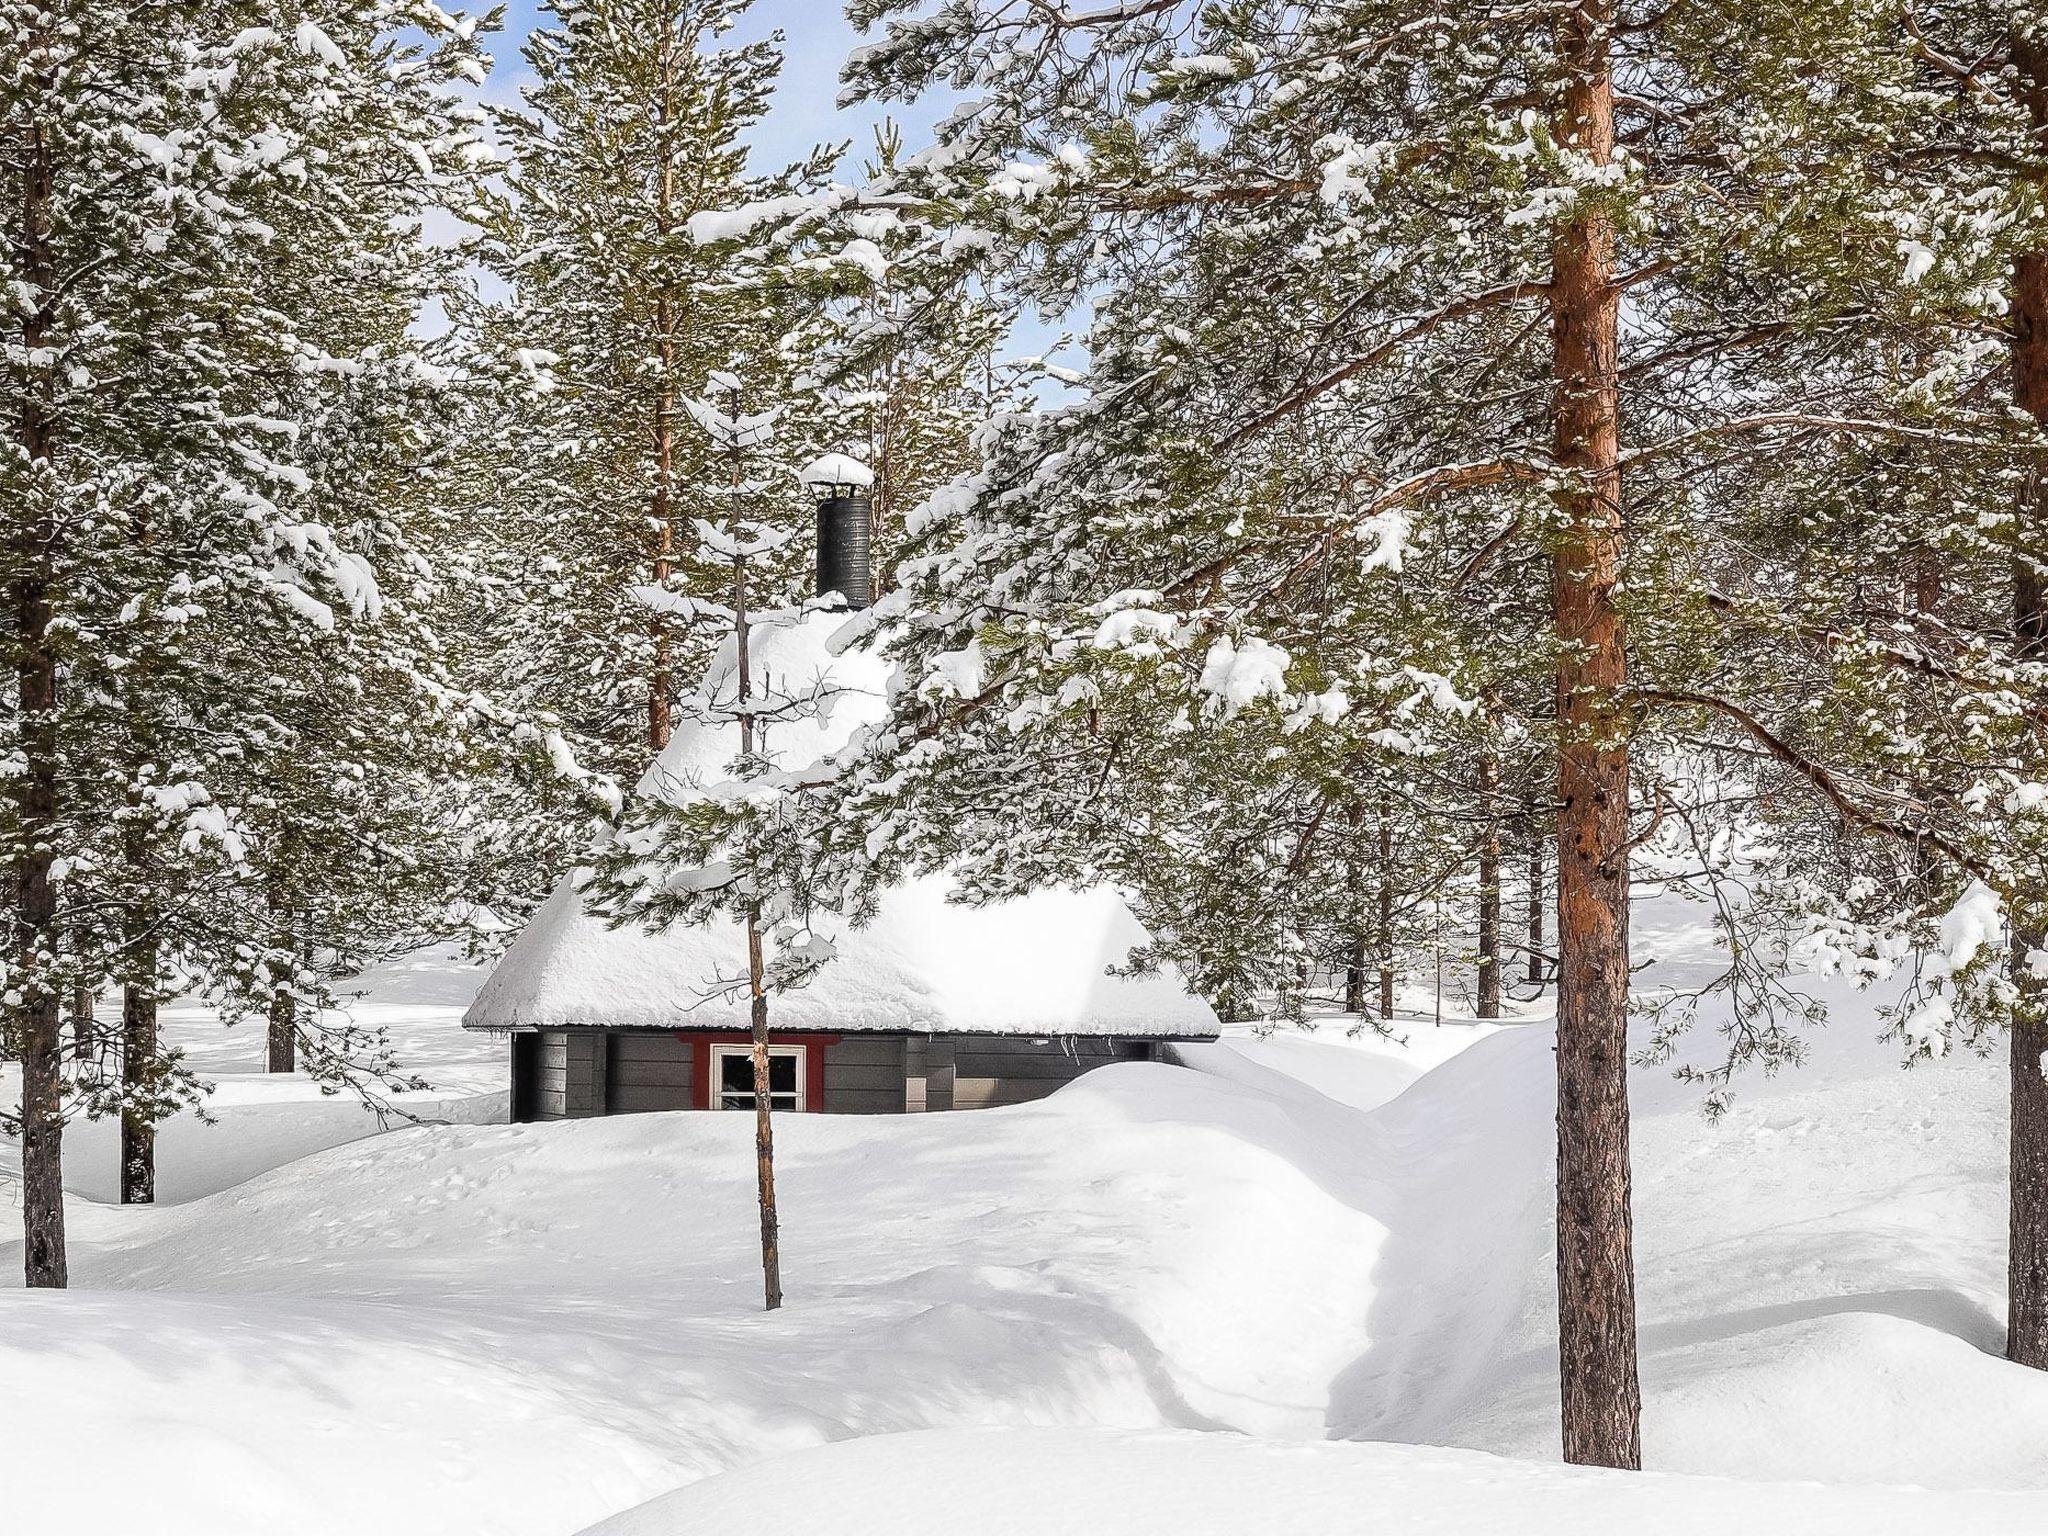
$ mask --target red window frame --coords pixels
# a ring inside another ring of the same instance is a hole
[[[691,1049],[691,1104],[694,1109],[711,1110],[712,1047],[717,1046],[752,1045],[752,1034],[745,1031],[676,1031],[678,1035]],[[823,1113],[824,1106],[825,1050],[842,1038],[838,1034],[777,1032],[770,1035],[770,1046],[805,1046],[805,1113]]]

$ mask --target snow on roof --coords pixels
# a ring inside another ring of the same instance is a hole
[[[799,474],[800,482],[806,486],[844,485],[865,488],[872,487],[874,477],[871,469],[859,460],[848,455],[834,452],[823,455],[805,467]]]
[[[771,1026],[779,1029],[1204,1037],[1216,1034],[1217,1016],[1169,969],[1140,978],[1108,975],[1148,935],[1114,889],[1048,890],[973,908],[948,899],[956,887],[949,876],[916,879],[883,893],[872,920],[858,928],[821,913],[814,926],[838,951],[808,985],[770,1000]],[[499,962],[463,1021],[474,1029],[747,1027],[747,1001],[733,982],[745,974],[744,930],[737,918],[658,931],[635,926],[612,929],[581,898],[581,872],[564,880]],[[756,693],[819,699],[818,715],[768,725],[764,752],[779,769],[798,770],[833,752],[886,713],[887,662],[863,650],[834,655],[831,641],[849,622],[842,612],[767,616],[750,628],[750,657]],[[677,800],[727,778],[738,747],[734,726],[697,717],[686,706],[671,741],[640,781],[640,792]],[[737,648],[729,641],[712,664],[695,698],[731,701]]]
[[[1105,974],[1147,935],[1113,890],[1045,890],[991,906],[973,908],[948,900],[954,883],[943,875],[917,879],[883,894],[874,918],[862,928],[820,922],[839,950],[807,986],[771,998],[770,1023],[776,1029],[1205,1037],[1216,1034],[1216,1016],[1170,972],[1133,979]],[[745,1029],[749,1023],[747,998],[730,984],[745,976],[744,930],[737,920],[657,932],[635,927],[612,929],[585,907],[573,878],[555,891],[494,971],[465,1017],[466,1027],[485,1029],[580,1027]]]

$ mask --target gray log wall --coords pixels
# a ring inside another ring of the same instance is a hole
[[[881,1114],[990,1107],[1040,1099],[1090,1069],[1115,1061],[1157,1059],[1155,1042],[1068,1037],[903,1034],[848,1034],[826,1047],[823,1110],[828,1113]],[[515,1091],[515,1102],[531,1103],[539,1120],[687,1109],[692,1103],[693,1055],[690,1042],[668,1031],[578,1030],[541,1031],[536,1046],[514,1054],[515,1064],[528,1061],[538,1076],[530,1095]]]

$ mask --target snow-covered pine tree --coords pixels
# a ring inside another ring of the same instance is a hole
[[[479,424],[496,476],[461,563],[488,588],[474,622],[502,640],[499,697],[525,715],[555,721],[564,745],[587,769],[629,781],[667,740],[678,665],[681,632],[668,600],[719,591],[728,574],[699,566],[676,518],[709,464],[704,439],[683,417],[680,399],[736,356],[770,357],[792,324],[786,288],[768,289],[732,251],[698,242],[691,219],[794,190],[800,172],[750,176],[744,135],[763,115],[780,64],[779,39],[721,47],[749,0],[579,0],[549,7],[522,51],[533,76],[522,110],[499,110],[496,130],[511,163],[487,217],[479,253],[510,294],[474,317],[475,345],[527,386],[497,391]]]
[[[128,982],[123,1069],[90,1077],[78,1108],[128,1110],[135,1194],[146,1192],[146,1127],[192,1083],[154,1041],[153,1004],[175,957],[214,938],[194,891],[248,877],[246,827],[233,799],[275,698],[298,685],[275,669],[309,627],[366,602],[380,551],[366,529],[327,524],[303,460],[322,396],[419,369],[386,329],[341,348],[323,344],[318,316],[375,306],[402,330],[422,292],[446,279],[452,259],[422,245],[421,215],[466,186],[480,162],[479,125],[455,88],[482,76],[473,27],[417,0],[336,0],[304,6],[280,26],[274,7],[212,3],[133,7],[83,1],[0,7],[8,70],[0,86],[0,177],[7,205],[6,274],[18,333],[0,365],[11,425],[0,484],[16,513],[3,574],[14,604],[4,650],[19,691],[6,721],[14,784],[1,834],[13,881],[6,1031],[22,1058],[25,1263],[31,1285],[64,1284],[60,1138],[68,1105],[58,1012],[74,974]]]
[[[2048,1039],[2048,969],[2039,962],[2048,907],[2048,824],[2040,765],[2048,751],[2048,656],[2042,656],[2043,428],[2048,422],[2048,229],[2042,215],[2048,160],[2048,24],[2036,5],[1963,4],[1906,10],[1880,18],[1893,69],[1854,82],[1835,110],[1890,125],[1868,152],[1874,203],[1891,227],[1893,248],[1862,296],[1865,309],[1828,380],[1843,414],[1885,424],[1885,433],[1832,438],[1774,474],[1729,464],[1701,494],[1752,514],[1739,559],[1726,562],[1709,594],[1724,620],[1723,674],[1712,691],[1725,747],[1760,755],[1761,801],[1785,864],[1773,884],[1804,915],[1811,952],[1847,973],[1874,981],[1909,965],[1917,974],[1893,1020],[1910,1051],[1932,1053],[2008,1033],[2012,1118],[2008,1357],[2048,1368],[2048,1087],[2038,1066]]]
[[[1987,932],[1959,1032],[2001,1025],[2008,1035],[2011,1130],[2007,1356],[2048,1370],[2048,990],[2048,658],[2048,260],[2048,11],[2033,3],[1962,3],[1903,15],[1899,48],[1920,67],[1919,82],[1942,109],[1914,114],[1896,147],[1902,179],[1916,194],[1900,239],[1933,288],[1926,309],[1949,322],[1907,401],[1923,418],[1930,404],[1955,440],[2011,441],[2012,454],[1970,453],[1935,442],[1918,475],[1911,620],[1894,639],[1901,670],[1923,673],[1919,690],[1946,727],[1948,751],[1913,753],[1915,790],[1946,809],[1949,872],[1969,882],[1941,925],[1943,964],[1966,970],[1953,950],[1975,892],[1992,891],[2003,909],[2003,933]],[[2003,355],[1972,345],[1987,330],[2003,335]],[[1983,408],[1984,397],[2009,403],[2005,413]]]
[[[852,14],[885,34],[848,66],[855,92],[890,98],[947,85],[975,99],[870,197],[925,199],[957,220],[955,248],[1014,299],[1054,313],[1091,301],[1093,355],[1082,402],[1007,424],[975,480],[911,518],[915,537],[899,649],[910,671],[873,842],[900,849],[1012,826],[1067,825],[1107,778],[1133,773],[1201,698],[1254,687],[1291,719],[1330,686],[1309,668],[1207,664],[1217,646],[1273,662],[1314,590],[1334,591],[1359,655],[1453,677],[1460,659],[1418,626],[1372,629],[1371,579],[1542,593],[1541,623],[1492,636],[1496,649],[1547,670],[1554,709],[1523,722],[1553,745],[1559,923],[1559,1267],[1564,1446],[1572,1461],[1638,1464],[1627,1093],[1629,855],[1667,786],[1634,786],[1668,726],[1660,713],[1703,674],[1715,538],[1699,537],[1688,476],[1731,451],[1762,463],[1858,427],[1816,398],[1856,276],[1896,260],[1897,231],[1860,172],[1892,127],[1841,108],[1868,79],[1898,79],[1899,62],[1862,7],[1653,6],[1574,0],[1455,9],[1391,0],[1330,4],[948,5],[862,0]],[[1085,658],[1121,635],[1178,666],[1178,692],[1141,670],[1151,700]],[[1018,777],[1004,733],[1040,737],[1043,778]],[[949,774],[980,787],[982,817],[959,817]],[[1095,733],[1089,723],[1143,705],[1138,730]],[[948,805],[944,817],[907,808],[919,790]],[[1007,857],[1022,879],[1048,842]],[[1087,872],[1061,852],[1040,873]]]
[[[760,517],[796,494],[795,476],[774,450],[779,407],[748,411],[747,393],[736,373],[720,372],[704,396],[680,398],[687,419],[703,434],[726,483],[721,495],[707,477],[692,499],[703,559],[724,564],[730,573],[728,605],[694,604],[698,623],[722,633],[702,684],[683,699],[689,750],[680,767],[660,756],[624,805],[614,837],[598,851],[586,898],[614,920],[659,928],[675,922],[717,924],[741,942],[730,976],[704,978],[708,994],[722,989],[747,998],[752,1037],[757,1176],[765,1308],[775,1311],[783,1301],[775,1179],[770,1031],[773,996],[804,983],[832,952],[809,932],[812,894],[800,854],[810,804],[799,777],[810,762],[778,762],[772,738],[793,727],[801,741],[813,742],[834,708],[834,689],[820,668],[817,624],[837,624],[834,614],[807,614],[784,580],[758,578],[796,538],[790,515]]]
[[[973,435],[989,417],[1014,404],[1018,378],[1030,371],[998,360],[1007,320],[946,250],[943,231],[910,209],[853,210],[820,238],[791,240],[785,249],[770,235],[764,255],[781,249],[784,277],[819,299],[806,307],[788,345],[803,367],[786,434],[819,453],[848,452],[871,470],[874,548],[885,557],[875,572],[878,591],[889,585],[888,554],[900,545],[904,518],[939,488],[974,467]],[[902,158],[901,136],[893,123],[880,126],[862,171],[868,179],[893,173]]]

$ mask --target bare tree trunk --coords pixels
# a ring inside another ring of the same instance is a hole
[[[81,1064],[96,1061],[99,1047],[95,994],[93,983],[82,976],[74,981],[71,1004],[71,1023],[75,1055]]]
[[[754,1089],[756,1105],[757,1181],[765,1310],[778,1310],[783,1299],[779,1254],[779,1219],[776,1196],[772,1115],[772,1081],[764,955],[758,908],[750,906],[745,914],[750,986]],[[736,662],[742,754],[751,758],[756,748],[755,724],[746,707],[752,696],[749,615],[745,556],[734,556],[734,608],[736,632]],[[733,513],[733,531],[737,534],[737,512]]]
[[[266,1071],[273,1074],[288,1074],[296,1071],[297,1023],[297,998],[290,991],[277,991],[272,994],[267,1011],[266,1052]]]
[[[657,295],[655,307],[656,345],[661,370],[655,398],[654,440],[657,475],[651,511],[653,586],[664,589],[674,569],[674,435],[676,406],[677,320],[670,294],[665,289]],[[674,34],[664,29],[661,47],[662,88],[656,112],[656,153],[661,157],[656,187],[656,228],[661,239],[668,239],[672,231],[676,191],[674,158],[668,134],[672,121],[672,97],[676,86]],[[672,733],[673,640],[667,615],[656,611],[650,621],[654,649],[648,701],[648,744],[656,754],[666,747]]]
[[[2048,987],[2028,964],[2030,954],[2048,950],[2048,934],[2035,907],[2023,923],[2016,910],[2010,971],[2017,995],[2010,1025],[2009,1060],[2010,1100],[2010,1173],[2007,1359],[2038,1369],[2048,1369],[2048,1080],[2042,1063],[2048,1060]]]
[[[1391,821],[1383,804],[1378,830],[1379,877],[1377,942],[1379,951],[1379,1014],[1384,1021],[1394,1017],[1396,972],[1394,966],[1393,933],[1394,928],[1393,841]]]
[[[1567,1462],[1629,1468],[1641,1466],[1627,1093],[1629,753],[1625,710],[1626,634],[1614,595],[1624,543],[1619,455],[1618,292],[1614,284],[1615,237],[1610,215],[1596,202],[1559,224],[1554,236],[1551,292],[1554,452],[1573,480],[1557,497],[1564,524],[1552,561],[1559,749],[1557,1240],[1563,1449]],[[1556,128],[1557,139],[1598,166],[1610,163],[1614,144],[1613,87],[1609,39],[1613,0],[1583,0],[1559,20],[1558,48],[1570,71]]]
[[[1478,969],[1477,1017],[1494,1020],[1501,1016],[1502,989],[1500,835],[1498,821],[1494,813],[1499,777],[1498,763],[1490,753],[1480,755],[1478,776],[1483,822],[1478,851],[1477,965]]]
[[[1922,614],[1932,614],[1941,600],[1942,591],[1940,563],[1936,551],[1923,547],[1912,551],[1906,583],[1906,594],[1909,611]]]
[[[1343,1009],[1347,1014],[1362,1015],[1365,1008],[1367,953],[1368,948],[1363,903],[1363,863],[1359,848],[1364,816],[1363,807],[1354,802],[1347,808],[1346,819],[1349,835],[1346,840],[1346,898],[1347,922],[1351,930],[1346,956]]]
[[[675,395],[672,375],[676,360],[669,300],[665,294],[657,303],[662,382],[657,394],[655,425],[657,479],[652,508],[653,537],[652,564],[653,586],[664,589],[673,571],[674,551],[673,510],[673,464]],[[657,611],[651,619],[654,650],[649,696],[648,744],[657,754],[668,744],[672,731],[673,644],[667,617]],[[665,208],[668,191],[668,173],[665,166],[662,182]]]
[[[10,595],[16,627],[20,768],[11,776],[20,844],[12,869],[15,968],[9,987],[21,1000],[7,1007],[7,1020],[22,1062],[21,1145],[25,1280],[29,1287],[61,1288],[68,1282],[62,1173],[63,1087],[60,994],[47,969],[58,949],[56,888],[52,877],[59,785],[57,729],[58,667],[49,632],[53,617],[49,581],[58,539],[46,487],[32,516],[14,508],[17,572]],[[43,122],[30,118],[19,228],[12,231],[23,278],[21,341],[29,356],[38,356],[48,341],[48,296],[56,286],[49,227],[55,173]],[[17,442],[37,478],[50,471],[56,447],[46,364],[38,387],[23,393],[17,421]]]
[[[765,1310],[777,1310],[783,1302],[779,1257],[779,1222],[775,1184],[767,998],[761,986],[764,971],[761,934],[757,917],[750,911],[746,924],[752,989],[751,1012],[756,1123],[757,1176]]]
[[[1543,855],[1545,840],[1536,818],[1534,803],[1532,799],[1525,803],[1528,837],[1527,882],[1527,982],[1533,987],[1540,987],[1546,978],[1542,956],[1544,939],[1545,884]]]
[[[131,1095],[147,1088],[154,1073],[158,1047],[158,1002],[153,980],[156,959],[153,933],[142,939],[148,953],[136,961],[138,977],[144,964],[148,966],[147,979],[127,981],[123,989],[122,1030],[122,1067],[124,1088]],[[120,1116],[121,1204],[153,1204],[155,1176],[155,1122],[151,1115],[133,1107],[124,1107]]]
[[[2048,895],[2038,885],[2011,904],[2011,979],[2016,990],[2010,1025],[2010,1169],[2007,1358],[2038,1369],[2048,1369],[2048,1080],[2043,1079],[2048,1050],[2048,980],[2030,963],[2034,953],[2048,951]],[[2028,660],[2048,659],[2048,578],[2040,553],[2048,528],[2048,473],[2037,467],[2021,490],[2019,552],[2013,560],[2013,626],[2016,652]],[[2016,403],[2038,423],[2048,426],[2048,251],[2032,251],[2016,261],[2013,290],[2013,385]],[[2048,51],[2015,37],[2014,54],[2038,136],[2048,136]]]

